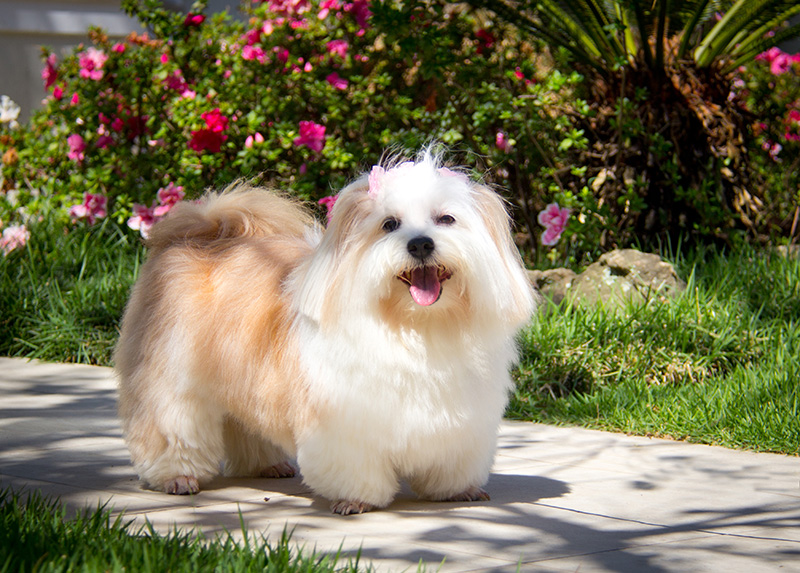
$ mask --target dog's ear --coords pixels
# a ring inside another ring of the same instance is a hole
[[[334,324],[343,305],[346,283],[350,279],[342,267],[348,263],[343,262],[349,242],[357,231],[358,222],[363,219],[373,199],[368,196],[368,182],[365,176],[344,188],[340,193],[333,207],[328,225],[313,256],[298,267],[289,283],[293,293],[293,303],[296,311],[321,325]]]
[[[490,237],[497,250],[496,271],[492,279],[496,282],[496,302],[498,309],[510,323],[522,325],[530,319],[538,300],[537,295],[525,271],[519,251],[513,240],[511,232],[511,220],[503,199],[495,192],[480,184],[472,183],[471,188],[477,208]]]

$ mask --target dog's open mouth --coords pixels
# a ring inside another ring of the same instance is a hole
[[[441,295],[442,287],[442,283],[451,277],[452,273],[443,266],[423,266],[407,270],[400,274],[398,278],[409,286],[409,291],[414,301],[421,306],[429,306],[436,302]]]

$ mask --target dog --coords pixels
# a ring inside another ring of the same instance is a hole
[[[173,494],[193,494],[216,475],[284,477],[295,475],[295,463],[312,492],[331,501],[333,512],[346,515],[388,506],[404,479],[420,498],[443,501],[476,501],[490,498],[484,490],[495,454],[498,428],[512,385],[509,370],[519,355],[515,335],[531,318],[539,297],[529,282],[510,231],[510,219],[500,195],[456,170],[443,167],[440,157],[426,150],[410,161],[389,160],[341,190],[325,230],[316,222],[312,212],[293,200],[240,183],[195,202],[182,202],[153,227],[147,240],[148,256],[126,307],[114,359],[119,381],[119,413],[132,461],[142,481],[151,488]]]

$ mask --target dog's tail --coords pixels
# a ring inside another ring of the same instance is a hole
[[[175,206],[166,218],[154,225],[146,242],[151,253],[178,243],[188,243],[200,246],[240,237],[262,237],[277,235],[303,237],[317,226],[314,217],[298,202],[270,191],[239,182],[233,184],[221,192],[210,192],[197,202],[182,202]]]

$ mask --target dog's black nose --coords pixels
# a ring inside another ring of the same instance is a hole
[[[409,240],[407,247],[408,252],[414,257],[420,260],[424,260],[432,254],[434,250],[434,242],[430,237],[424,236],[419,236]]]

